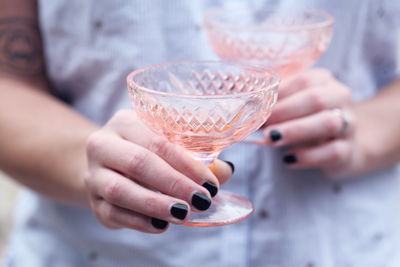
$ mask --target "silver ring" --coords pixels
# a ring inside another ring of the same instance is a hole
[[[351,119],[349,114],[345,111],[343,109],[337,108],[332,109],[332,111],[341,119],[342,123],[341,129],[340,130],[338,134],[340,136],[345,136],[347,133],[349,129],[351,123]]]

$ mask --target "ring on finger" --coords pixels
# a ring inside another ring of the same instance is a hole
[[[341,127],[338,133],[338,136],[341,137],[346,136],[348,133],[349,129],[351,125],[351,118],[350,114],[346,111],[340,108],[335,108],[331,110],[340,118],[341,122]]]

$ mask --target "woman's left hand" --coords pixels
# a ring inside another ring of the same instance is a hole
[[[319,169],[328,176],[335,176],[344,177],[355,174],[356,167],[349,164],[353,157],[355,118],[350,108],[351,100],[350,88],[336,80],[330,72],[324,69],[313,69],[304,72],[282,84],[279,93],[279,99],[264,131],[267,144],[276,147],[290,147],[283,159],[289,168],[315,168]]]

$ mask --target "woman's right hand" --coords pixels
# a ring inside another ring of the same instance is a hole
[[[211,199],[217,192],[220,184],[226,182],[233,172],[228,164],[220,160],[216,160],[212,169],[216,175],[203,164],[193,159],[189,153],[182,148],[169,142],[146,127],[138,118],[135,112],[131,110],[124,110],[116,113],[105,126],[92,134],[89,138],[87,144],[88,171],[85,177],[85,183],[89,193],[91,207],[99,221],[105,226],[112,229],[129,228],[150,233],[160,233],[166,230],[169,223],[181,224],[185,222],[189,216],[191,208],[199,211],[208,209],[211,203]]]

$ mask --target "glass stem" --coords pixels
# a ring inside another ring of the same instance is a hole
[[[221,151],[215,151],[211,152],[192,152],[193,155],[195,159],[201,162],[207,166],[211,165],[214,160],[218,157]]]

